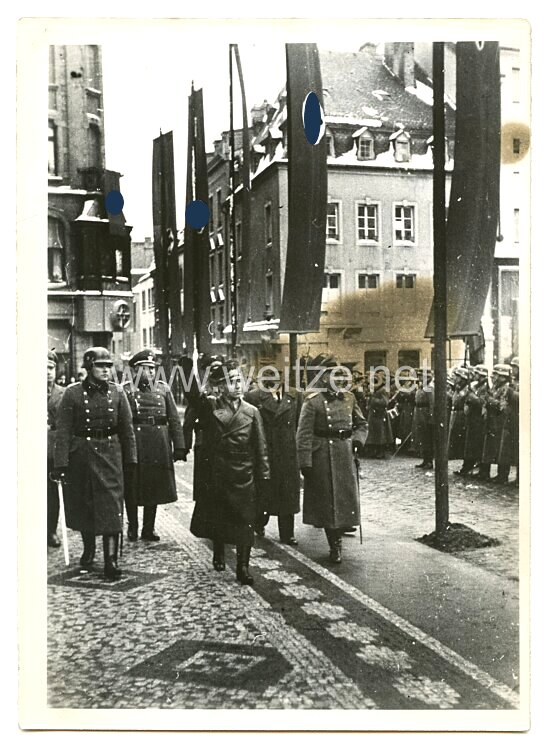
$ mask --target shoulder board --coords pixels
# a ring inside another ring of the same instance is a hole
[[[76,383],[71,383],[66,386],[63,390],[67,390],[75,388],[73,387],[81,386],[81,382],[74,382]]]
[[[305,400],[309,400],[319,395],[319,393],[318,391],[313,391],[304,395],[305,399]]]

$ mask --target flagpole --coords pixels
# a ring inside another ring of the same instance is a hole
[[[449,523],[448,451],[447,386],[447,278],[446,255],[445,175],[445,127],[444,104],[444,42],[433,42],[433,240],[434,288],[434,373],[435,394],[434,415],[435,468],[435,530],[437,535],[445,533]]]
[[[238,315],[237,264],[236,230],[235,221],[235,166],[234,119],[233,96],[233,45],[229,44],[229,88],[230,110],[230,202],[229,228],[231,255],[232,278],[231,285],[231,324],[232,332],[231,336],[232,346],[232,355],[236,356]]]

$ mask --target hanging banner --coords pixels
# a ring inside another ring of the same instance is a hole
[[[500,83],[499,46],[497,42],[459,42],[456,46],[457,66],[455,151],[446,232],[446,256],[448,291],[448,336],[458,338],[478,334],[491,281],[499,212],[501,123],[500,108]],[[425,337],[433,336],[433,314],[432,309]]]
[[[287,72],[289,216],[288,221],[288,241],[279,330],[299,333],[319,330],[326,244],[327,186],[327,161],[326,140],[323,133],[322,110],[323,97],[319,56],[316,44],[286,44]],[[307,135],[311,129],[303,120],[307,100],[318,103],[317,113],[313,113],[314,124],[322,136],[315,146],[310,142]]]

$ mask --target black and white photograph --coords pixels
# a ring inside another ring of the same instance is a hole
[[[33,18],[18,20],[17,159],[18,340],[34,384],[28,400],[19,394],[19,434],[32,461],[19,464],[19,722],[22,729],[218,729],[384,730],[403,729],[526,731],[529,725],[530,288],[531,28],[525,19],[345,19]],[[39,372],[47,363],[47,394]]]

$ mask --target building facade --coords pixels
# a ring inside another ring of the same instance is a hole
[[[54,349],[59,357],[58,373],[68,380],[76,374],[81,364],[83,352],[89,347],[98,345],[111,348],[114,333],[125,334],[131,331],[132,296],[130,278],[130,227],[125,224],[122,214],[112,218],[105,209],[104,198],[110,190],[119,189],[119,173],[105,171],[105,160],[101,49],[95,45],[82,46],[51,46],[49,61],[48,180],[48,326],[49,348]]]

